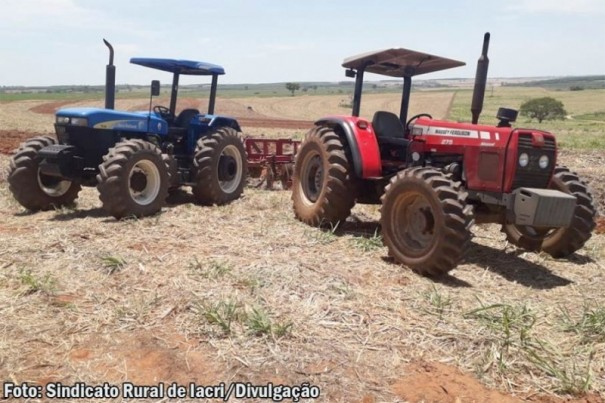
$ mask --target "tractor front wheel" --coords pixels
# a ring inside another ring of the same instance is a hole
[[[590,237],[595,226],[595,218],[596,212],[591,195],[586,185],[577,175],[565,167],[556,167],[549,188],[567,193],[575,196],[577,200],[571,224],[567,227],[553,228],[536,228],[528,226],[521,226],[510,223],[503,225],[502,230],[506,235],[509,242],[524,249],[531,251],[544,251],[556,258],[566,257],[583,247]]]
[[[334,226],[348,217],[355,203],[356,194],[353,188],[352,168],[346,155],[345,146],[339,136],[331,129],[327,127],[317,127],[308,132],[297,153],[293,178],[292,192],[293,206],[296,217],[303,222],[313,226],[330,225]]]
[[[472,219],[472,207],[466,204],[466,192],[461,191],[457,185],[449,179],[440,171],[430,168],[411,168],[401,171],[391,179],[382,197],[381,218],[382,236],[391,257],[400,263],[423,275],[438,276],[446,273],[455,267],[464,257],[470,244]]]
[[[55,139],[47,136],[40,136],[28,140],[20,145],[10,162],[8,177],[9,189],[20,204],[31,211],[48,210],[54,208],[72,204],[78,196],[81,186],[79,182],[62,179],[40,173],[39,165],[41,161],[39,153],[42,148],[58,143]]]
[[[139,139],[118,142],[103,158],[104,162],[99,167],[100,172],[97,176],[99,196],[105,210],[117,219],[129,216],[142,217],[152,215],[160,211],[167,197],[170,178],[168,166],[162,157],[161,151],[152,143]]]
[[[230,127],[221,127],[214,132],[199,139],[195,151],[193,163],[194,169],[194,180],[193,193],[198,202],[204,205],[223,205],[239,198],[243,191],[246,181],[248,167],[245,148],[240,134],[234,129]]]

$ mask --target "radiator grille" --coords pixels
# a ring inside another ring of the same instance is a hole
[[[552,174],[556,151],[556,147],[554,139],[547,137],[543,138],[545,142],[543,147],[539,148],[532,145],[532,135],[528,133],[521,133],[518,138],[518,148],[516,172],[512,187],[513,190],[521,187],[538,188],[547,188]],[[521,167],[518,163],[519,156],[523,153],[529,154],[529,162],[526,167]],[[539,158],[543,155],[547,155],[549,159],[549,165],[546,169],[539,168]]]

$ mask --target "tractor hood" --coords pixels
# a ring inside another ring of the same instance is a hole
[[[153,133],[162,135],[167,134],[168,128],[167,122],[154,113],[147,111],[133,112],[115,111],[117,110],[98,108],[68,108],[57,111],[56,116],[56,124],[87,126],[96,129],[117,130],[134,132]]]

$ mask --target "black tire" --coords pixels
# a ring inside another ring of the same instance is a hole
[[[566,257],[581,249],[591,236],[596,224],[595,220],[596,212],[591,195],[586,184],[577,175],[565,167],[557,166],[549,188],[574,195],[577,199],[574,215],[570,226],[547,230],[512,224],[508,223],[502,226],[502,230],[506,235],[509,242],[517,246],[530,251],[544,251],[556,258]]]
[[[46,136],[40,136],[28,140],[20,145],[10,162],[8,176],[9,189],[20,204],[31,211],[47,210],[67,205],[72,205],[82,187],[78,181],[69,181],[39,173],[39,165],[41,161],[39,151],[43,148],[57,143],[56,139]]]
[[[420,274],[428,276],[440,276],[455,268],[464,258],[470,245],[471,235],[470,229],[473,223],[471,206],[466,204],[467,193],[460,190],[459,184],[450,180],[440,171],[430,168],[415,167],[403,170],[391,179],[382,198],[381,217],[382,237],[391,257]]]
[[[346,220],[355,204],[356,193],[354,189],[352,167],[347,157],[344,144],[340,137],[329,127],[316,127],[308,132],[297,153],[294,168],[292,190],[293,209],[297,218],[301,221],[312,226],[335,225],[342,221]]]
[[[212,133],[199,139],[196,146],[193,163],[194,185],[192,189],[196,200],[202,205],[223,205],[239,198],[243,192],[248,172],[248,166],[245,148],[240,134],[234,129],[230,127],[221,127]]]
[[[117,219],[130,216],[141,217],[155,214],[160,211],[167,197],[170,180],[169,169],[158,147],[151,143],[140,139],[131,139],[117,143],[103,158],[104,162],[99,167],[99,172],[97,176],[99,196],[105,210]]]

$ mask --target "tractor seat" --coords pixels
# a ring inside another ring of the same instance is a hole
[[[379,144],[385,144],[396,145],[406,147],[409,143],[408,139],[404,138],[405,132],[403,125],[399,118],[393,113],[385,111],[377,111],[374,115],[372,123]]]
[[[180,127],[186,129],[188,129],[191,123],[191,121],[193,117],[200,114],[199,110],[195,109],[183,109],[179,114],[175,120],[175,126]]]

